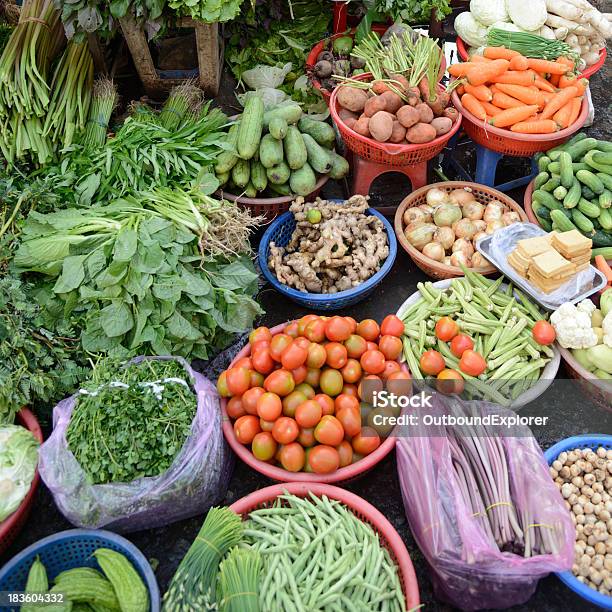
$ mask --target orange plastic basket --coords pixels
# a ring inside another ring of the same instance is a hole
[[[330,110],[333,121],[339,130],[346,147],[361,158],[371,162],[393,166],[402,166],[415,165],[432,159],[442,151],[445,145],[458,130],[461,125],[462,118],[460,114],[449,132],[438,137],[430,142],[422,144],[398,144],[378,142],[373,139],[360,135],[346,125],[339,116],[340,106],[337,99],[338,87],[332,93],[330,104]],[[357,76],[357,80],[369,81],[373,76],[369,73]],[[438,92],[445,89],[438,84]]]
[[[235,512],[242,515],[246,518],[251,511],[270,506],[277,500],[278,496],[287,493],[306,499],[311,493],[318,496],[326,496],[331,499],[339,501],[355,514],[363,522],[368,523],[379,536],[380,544],[387,549],[397,568],[400,581],[408,610],[414,610],[420,607],[420,598],[418,584],[413,565],[405,545],[400,536],[395,529],[379,510],[360,497],[349,491],[336,487],[317,482],[309,483],[292,482],[286,484],[270,486],[256,491],[234,503],[230,508]]]
[[[489,125],[478,119],[462,106],[459,96],[455,89],[451,97],[453,104],[463,117],[463,129],[473,142],[489,149],[505,155],[520,157],[528,157],[537,152],[545,151],[565,142],[576,132],[581,129],[587,118],[588,112],[588,104],[586,96],[583,100],[580,114],[574,123],[570,126],[553,134],[519,134],[506,129],[499,128]]]
[[[37,469],[28,492],[15,512],[0,523],[0,556],[5,552],[17,537],[24,525],[30,513],[33,503],[35,495],[40,479],[39,473]],[[17,422],[24,427],[33,433],[38,442],[42,444],[43,440],[42,430],[35,416],[29,409],[24,407],[17,414]]]

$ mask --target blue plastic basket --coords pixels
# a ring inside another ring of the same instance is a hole
[[[101,570],[92,552],[99,548],[108,548],[121,553],[132,563],[149,590],[150,602],[150,612],[160,612],[160,592],[152,568],[142,553],[131,543],[120,535],[104,530],[95,530],[75,529],[61,532],[45,538],[29,546],[9,561],[0,571],[0,591],[24,591],[29,571],[33,562],[38,554],[46,569],[50,582],[61,572],[73,568],[85,566]],[[17,611],[17,607],[9,609]]]
[[[550,466],[562,451],[569,451],[576,448],[594,448],[602,446],[607,449],[612,449],[612,435],[596,434],[586,434],[567,438],[557,443],[545,451],[544,455]],[[556,574],[562,582],[572,590],[589,602],[607,610],[612,610],[612,597],[604,595],[587,586],[578,581],[571,571],[561,572]]]
[[[267,281],[278,291],[295,302],[310,309],[327,311],[338,310],[361,301],[367,297],[391,270],[397,254],[397,241],[392,226],[382,214],[373,209],[369,208],[366,213],[376,216],[383,222],[388,239],[389,249],[389,254],[379,271],[363,283],[355,288],[333,294],[322,294],[302,292],[286,286],[279,282],[268,266],[269,245],[272,241],[278,246],[287,246],[296,225],[292,212],[284,213],[271,223],[260,241],[258,256],[260,268]]]

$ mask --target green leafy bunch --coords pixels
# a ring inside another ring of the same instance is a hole
[[[243,0],[169,0],[168,6],[175,11],[178,16],[187,16],[206,23],[223,23],[234,19],[239,13]]]
[[[433,10],[436,11],[437,18],[440,19],[450,14],[451,10],[450,4],[450,0],[367,0],[365,4],[368,9],[360,26],[361,31],[368,31],[373,22],[384,22],[390,17],[395,23],[418,24],[425,24],[429,22]]]

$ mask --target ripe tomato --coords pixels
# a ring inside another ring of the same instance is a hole
[[[338,370],[327,368],[321,374],[319,385],[322,392],[333,397],[341,393],[344,381],[342,375]]]
[[[274,458],[277,450],[277,444],[270,432],[263,431],[257,434],[256,434],[252,442],[251,450],[256,458],[262,461],[267,461]]]
[[[321,406],[322,410],[322,416],[328,415],[332,415],[335,409],[334,400],[329,396],[322,393],[316,395],[313,399],[318,402]]]
[[[308,350],[309,347],[311,343],[307,338],[303,337],[299,336],[301,337],[296,338],[294,342],[296,345],[305,349]]]
[[[281,356],[283,352],[287,347],[293,343],[293,339],[289,336],[283,333],[281,333],[274,336],[271,341],[269,349],[271,357],[277,362],[281,362]]]
[[[308,399],[304,393],[296,390],[283,398],[282,402],[283,410],[283,415],[293,418],[295,415],[296,410],[299,405],[307,401]]]
[[[345,316],[344,318],[348,321],[351,327],[351,334],[354,334],[357,326],[357,322],[354,318],[349,316]]]
[[[250,371],[244,368],[236,368],[232,367],[226,371],[226,379],[228,391],[232,395],[241,395],[249,388],[250,382]]]
[[[288,335],[294,339],[298,337],[298,323],[299,322],[295,321],[286,325],[284,329],[283,328],[283,333],[287,334]]]
[[[243,405],[243,401],[244,395],[241,397],[236,396],[229,399],[226,406],[226,410],[229,417],[233,419],[236,419],[246,414],[246,411]]]
[[[303,337],[306,327],[310,321],[320,318],[316,315],[312,314],[308,314],[298,320],[298,335]]]
[[[346,383],[343,385],[342,392],[344,394],[349,395],[354,397],[359,398],[358,391],[358,387],[356,384],[350,383]]]
[[[217,381],[216,387],[218,392],[221,397],[229,397],[230,395],[227,385],[227,371],[223,371],[220,375]]]
[[[282,403],[280,397],[274,393],[267,392],[260,395],[257,401],[257,413],[259,417],[267,421],[274,421],[282,414]]]
[[[334,403],[335,413],[337,414],[340,409],[346,407],[357,409],[358,411],[360,407],[360,403],[358,398],[354,396],[344,394],[340,394],[335,398]]]
[[[410,396],[412,393],[412,384],[404,381],[411,381],[410,373],[401,370],[389,375],[386,382],[386,387],[388,392],[397,396],[402,395]]]
[[[242,404],[244,411],[248,414],[257,415],[257,403],[259,399],[265,392],[264,388],[257,386],[259,387],[253,387],[245,392],[242,397]]]
[[[351,334],[352,324],[343,317],[339,316],[334,316],[326,321],[325,330],[325,334],[328,340],[335,342],[344,342]]]
[[[325,362],[331,367],[337,369],[343,368],[346,364],[348,359],[346,347],[342,343],[332,341],[327,343],[325,347],[327,357]]]
[[[317,343],[323,342],[326,338],[325,332],[326,326],[326,322],[319,318],[314,319],[307,324],[304,330],[304,335],[309,341]]]
[[[398,373],[401,369],[401,365],[396,361],[390,360],[385,361],[385,366],[383,371],[380,375],[383,380],[387,380],[391,374]]]
[[[334,447],[340,444],[344,437],[344,430],[339,420],[335,417],[330,415],[325,415],[319,422],[315,428],[314,435],[317,441],[322,444],[327,444]]]
[[[264,388],[268,391],[276,394],[282,397],[284,397],[293,391],[295,387],[295,383],[291,374],[291,373],[283,369],[277,369],[267,376],[264,382]]]
[[[382,352],[375,350],[368,350],[360,357],[360,363],[363,369],[370,374],[379,374],[385,369],[385,357]]]
[[[544,320],[537,321],[532,329],[532,334],[533,338],[538,344],[543,345],[550,345],[555,341],[556,337],[556,333],[554,328],[551,324]]]
[[[453,355],[457,357],[461,357],[464,351],[474,349],[474,344],[471,338],[464,334],[459,333],[451,340],[450,345],[450,349]]]
[[[463,378],[459,372],[453,369],[444,369],[437,375],[436,387],[439,392],[447,394],[461,394],[464,389],[465,383]]]
[[[419,363],[421,371],[427,375],[436,375],[446,368],[443,356],[439,352],[432,349],[429,349],[422,354]]]
[[[352,463],[353,451],[351,444],[345,440],[336,447],[337,452],[338,451],[340,462],[338,467],[344,467]]]
[[[297,368],[290,371],[292,375],[296,384],[300,384],[305,381],[307,376],[308,370],[306,365],[302,365]]]
[[[251,359],[255,370],[260,373],[265,375],[271,373],[275,366],[275,361],[271,358],[269,346],[265,348],[260,348],[253,351]]]
[[[297,437],[299,433],[299,428],[295,420],[288,417],[282,416],[275,421],[272,431],[272,435],[277,442],[281,444],[288,444],[294,441]]]
[[[255,370],[250,370],[250,388],[263,386],[264,380],[265,380],[263,374]]]
[[[357,383],[361,379],[362,373],[362,369],[360,363],[355,359],[348,359],[341,371],[344,381],[348,383]]]
[[[266,340],[261,340],[256,342],[251,345],[251,355],[252,357],[253,353],[259,350],[264,348],[269,349],[270,345],[270,341]]]
[[[261,431],[259,420],[256,416],[250,415],[244,415],[237,419],[234,424],[234,432],[239,442],[243,444],[251,444],[256,434]]]
[[[403,322],[400,318],[395,315],[387,315],[384,319],[382,323],[380,328],[380,332],[383,336],[388,335],[399,337],[403,335],[405,327]]]
[[[253,367],[252,361],[251,361],[250,357],[243,357],[238,360],[234,363],[232,367],[237,368],[245,368],[249,370],[251,370]]]
[[[365,402],[373,404],[374,392],[379,392],[383,390],[383,383],[380,377],[375,375],[366,375],[361,381],[358,387],[358,396]]]
[[[320,404],[314,400],[308,400],[297,407],[295,414],[295,419],[299,426],[303,428],[311,428],[316,426],[321,419],[322,415],[322,408]]]
[[[305,382],[309,385],[314,388],[318,387],[319,385],[321,370],[317,368],[307,368],[307,373],[305,378],[303,382]]]
[[[363,338],[353,333],[344,343],[347,349],[348,358],[359,359],[363,353],[367,350],[367,341]]]
[[[306,364],[308,368],[320,368],[324,365],[327,358],[327,354],[324,346],[312,342],[308,348],[308,354]]]
[[[454,320],[447,316],[443,316],[436,322],[435,329],[435,334],[437,338],[443,341],[447,342],[451,340],[459,333],[459,329],[457,324]]]
[[[313,387],[309,384],[305,382],[296,386],[295,390],[302,392],[306,397],[308,399],[313,399],[315,395],[315,391]]]
[[[310,451],[313,450],[310,448],[306,448],[305,451],[305,462],[304,466],[303,471],[308,473],[312,473],[313,471],[310,465],[309,460]]]
[[[264,421],[266,420],[260,418],[259,421],[260,426],[263,432],[272,432],[273,427],[275,422],[271,421]]]
[[[459,362],[459,369],[469,375],[477,377],[485,371],[487,366],[486,360],[482,356],[481,354],[475,351],[469,349],[464,351]]]
[[[376,342],[372,341],[367,341],[366,344],[366,351],[369,350],[378,350],[378,345]]]
[[[380,446],[380,438],[376,430],[370,427],[363,427],[359,433],[352,438],[352,446],[354,451],[359,454],[364,456],[369,454],[375,450]]]
[[[297,440],[303,447],[311,447],[315,445],[316,441],[314,437],[314,428],[300,428],[299,434]]]
[[[299,367],[305,363],[308,353],[307,349],[299,346],[293,341],[281,354],[281,363],[282,367],[288,370],[293,370]]]
[[[358,402],[356,407],[350,406],[344,406],[336,410],[336,417],[343,427],[346,436],[352,437],[358,434],[361,430],[361,414],[359,404]]]
[[[282,467],[286,470],[292,472],[297,472],[303,469],[305,458],[305,452],[303,447],[297,442],[293,442],[286,445],[281,449],[279,457]]]
[[[379,342],[379,349],[384,355],[387,360],[397,360],[401,354],[403,346],[401,341],[399,337],[388,335],[383,335]]]
[[[377,340],[380,334],[380,329],[378,324],[375,320],[371,319],[364,319],[357,325],[356,332],[359,336],[363,337],[367,341],[371,341],[373,342]]]
[[[321,474],[327,474],[336,471],[340,465],[340,457],[338,451],[334,448],[328,445],[318,445],[310,449],[308,459],[310,467],[314,473]]]
[[[250,332],[249,337],[249,343],[252,345],[259,341],[264,341],[271,342],[272,338],[272,334],[269,328],[263,326],[255,329]]]

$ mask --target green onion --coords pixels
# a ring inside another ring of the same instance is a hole
[[[261,554],[254,550],[234,547],[222,562],[219,569],[219,609],[223,612],[259,612],[259,577],[262,566]]]
[[[203,97],[203,92],[190,81],[173,88],[159,116],[159,122],[161,126],[169,130],[174,130],[184,123],[184,121],[190,113],[194,113],[199,110]]]
[[[550,40],[534,34],[525,32],[512,32],[494,28],[489,30],[487,42],[489,46],[502,46],[518,52],[527,57],[555,60],[559,57],[564,56],[568,56],[575,60],[579,59],[577,55],[568,44],[559,40]]]
[[[92,101],[86,126],[83,138],[83,144],[86,149],[96,149],[102,147],[106,141],[106,137],[109,121],[115,106],[117,98],[117,93],[116,88],[113,82],[107,78],[103,77],[96,80],[93,87]]]

